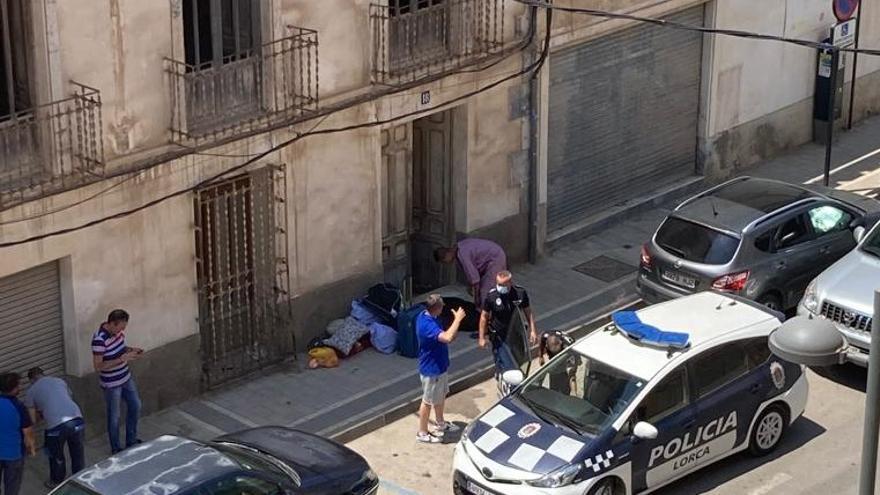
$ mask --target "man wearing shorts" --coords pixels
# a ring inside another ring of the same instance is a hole
[[[453,309],[453,321],[447,330],[443,330],[437,319],[441,313],[444,305],[443,300],[439,295],[431,294],[427,299],[427,308],[416,319],[416,329],[419,345],[419,371],[423,390],[422,403],[419,410],[419,428],[416,440],[423,443],[439,443],[445,433],[457,431],[458,427],[452,423],[446,423],[443,415],[445,399],[449,389],[448,382],[448,374],[449,362],[448,345],[456,338],[460,324],[465,316],[463,308]],[[435,411],[436,429],[434,433],[428,431],[428,421],[431,408]]]

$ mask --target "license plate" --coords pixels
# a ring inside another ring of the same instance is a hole
[[[696,286],[696,279],[687,276],[674,271],[662,270],[661,276],[663,279],[673,283],[693,290]]]
[[[483,488],[472,481],[468,480],[466,487],[468,491],[474,495],[494,495],[489,491]]]

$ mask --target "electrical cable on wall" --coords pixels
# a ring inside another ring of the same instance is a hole
[[[550,44],[550,30],[547,28],[541,56],[533,63],[517,72],[494,81],[486,86],[432,106],[385,119],[340,127],[320,130],[314,130],[299,134],[272,147],[235,166],[218,173],[191,186],[178,190],[155,199],[136,207],[125,210],[72,227],[57,230],[14,241],[0,242],[0,248],[6,248],[20,245],[74,232],[95,226],[111,220],[124,218],[174,198],[197,190],[223,178],[227,175],[242,170],[270,154],[287,147],[307,137],[318,135],[326,135],[382,126],[430,112],[449,106],[495,88],[511,80],[529,73],[541,67],[548,56]],[[548,27],[551,17],[551,13],[547,11]]]
[[[655,25],[661,27],[718,35],[749,39],[782,42],[806,47],[818,50],[835,50],[839,52],[863,54],[873,56],[880,56],[880,49],[871,49],[836,47],[831,44],[796,38],[792,38],[747,31],[739,30],[710,28],[661,19],[587,8],[559,6],[539,0],[514,0],[518,3],[535,8],[585,15],[610,19],[628,20]]]
[[[214,157],[237,158],[251,158],[258,154],[228,154],[207,152],[202,150],[217,147],[258,135],[268,133],[286,127],[319,119],[323,120],[332,115],[381,98],[398,94],[435,81],[460,74],[482,72],[507,60],[513,55],[524,52],[533,42],[534,32],[529,32],[526,37],[511,47],[504,49],[490,63],[478,62],[476,66],[438,73],[401,85],[384,85],[387,89],[383,91],[370,93],[341,102],[337,105],[319,109],[308,116],[295,121],[288,121],[275,125],[238,134],[232,139],[206,146],[192,146],[179,143],[172,143],[183,149],[179,152],[173,152],[153,159],[147,164],[105,175],[102,179],[107,180],[123,177],[122,181],[82,200],[58,208],[50,211],[0,222],[0,226],[37,219],[78,206],[109,192],[136,175],[171,161],[191,155]],[[4,212],[31,201],[24,199],[20,201],[4,205],[0,212]]]

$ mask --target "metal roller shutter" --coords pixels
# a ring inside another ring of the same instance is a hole
[[[554,53],[551,60],[549,109],[548,228],[551,232],[569,227],[589,216],[692,174],[695,170],[702,56],[702,34],[679,30],[642,25],[607,35],[599,39]],[[666,17],[670,20],[695,25],[703,25],[703,6]]]
[[[62,322],[62,310],[58,266],[58,262],[52,262],[0,279],[0,371],[15,371],[24,374],[30,367],[41,366],[47,374],[57,375],[64,373],[64,340]]]

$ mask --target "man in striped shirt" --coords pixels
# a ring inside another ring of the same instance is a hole
[[[124,334],[130,315],[122,309],[114,309],[108,316],[107,321],[103,323],[92,338],[93,363],[105,395],[108,433],[112,454],[122,451],[119,439],[119,427],[122,399],[126,404],[126,438],[125,449],[141,442],[137,437],[138,418],[141,404],[135,382],[130,373],[128,362],[137,359],[143,353],[142,349],[126,346]]]

